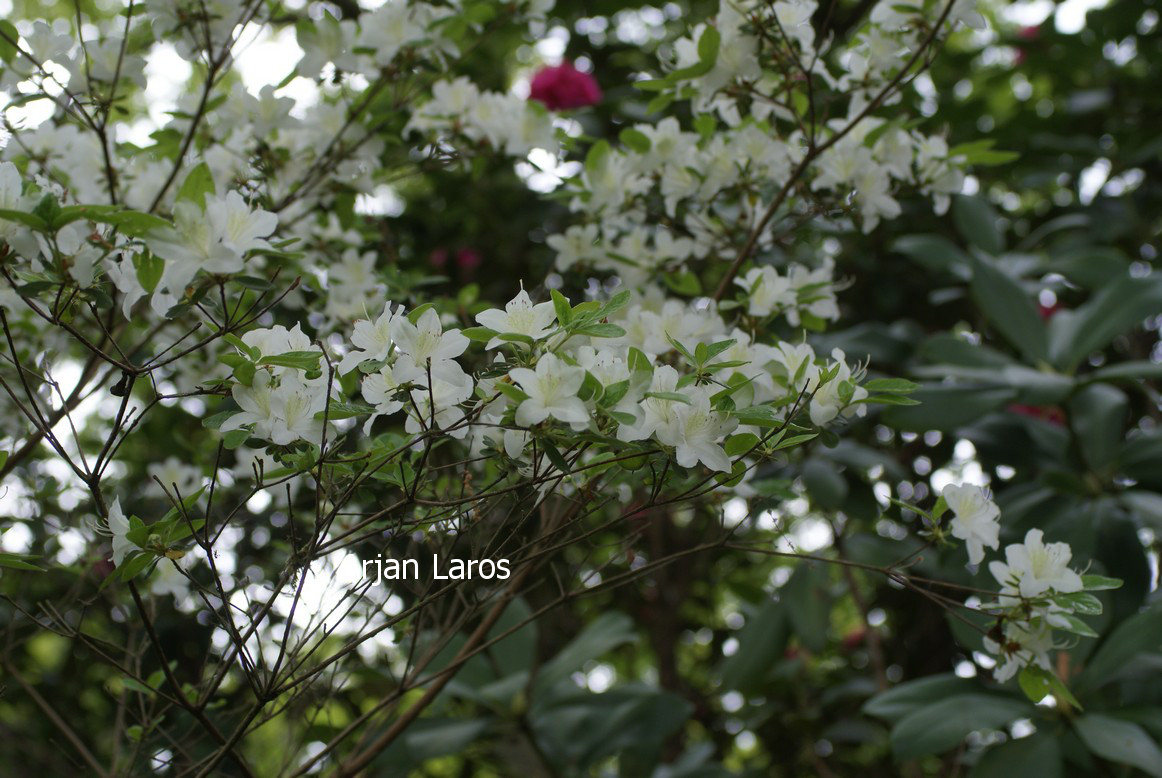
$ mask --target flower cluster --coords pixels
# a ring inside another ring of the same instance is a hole
[[[982,604],[979,609],[996,617],[996,627],[984,641],[985,648],[999,659],[993,676],[999,681],[1006,681],[1032,665],[1051,672],[1049,652],[1065,646],[1054,637],[1056,628],[1084,637],[1097,634],[1076,616],[1101,613],[1101,603],[1086,591],[1114,588],[1119,582],[1097,576],[1082,576],[1069,567],[1073,552],[1067,542],[1045,543],[1042,529],[1029,529],[1022,543],[1008,544],[1004,550],[1005,561],[992,560],[987,567],[1000,588],[996,602]],[[984,560],[984,548],[999,549],[1000,509],[978,485],[946,485],[932,518],[937,520],[946,507],[953,515],[948,527],[952,536],[965,542],[971,565],[978,565]]]

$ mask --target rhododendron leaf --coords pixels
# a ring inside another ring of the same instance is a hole
[[[0,61],[7,63],[11,63],[18,55],[19,50],[17,44],[20,37],[18,32],[11,22],[4,20],[0,20]]]
[[[644,393],[646,397],[682,403],[688,405],[693,403],[690,398],[683,394],[675,392],[651,392]]]
[[[1031,702],[1039,703],[1048,695],[1052,695],[1080,710],[1082,706],[1061,680],[1053,673],[1035,665],[1030,665],[1022,669],[1018,677],[1019,686]]]
[[[258,366],[275,366],[303,370],[317,369],[323,353],[316,351],[292,351],[275,355],[263,356],[258,361]]]
[[[883,394],[879,395],[871,395],[855,402],[862,403],[901,406],[912,406],[922,404],[918,400],[896,394]]]
[[[906,379],[898,378],[882,378],[868,381],[862,385],[870,392],[897,393],[903,394],[913,392],[920,388],[920,385]]]
[[[606,318],[618,312],[627,306],[631,299],[631,293],[627,290],[623,290],[615,295],[599,309],[598,318]]]
[[[713,114],[700,114],[694,121],[694,127],[703,140],[707,140],[712,137],[717,127],[717,122]]]
[[[158,556],[149,553],[141,551],[136,553],[128,559],[124,561],[117,571],[118,578],[122,581],[130,581],[137,577],[158,561]]]
[[[702,294],[702,286],[700,281],[696,274],[688,271],[677,273],[666,273],[661,276],[664,283],[674,291],[679,294],[692,297]]]
[[[510,399],[519,403],[529,399],[530,397],[514,385],[503,381],[499,381],[494,386],[495,389]]]
[[[435,308],[434,304],[430,303],[425,303],[418,306],[407,314],[408,321],[415,325],[418,322],[421,316],[429,310],[434,310]]]
[[[331,402],[326,410],[315,413],[315,418],[319,419],[328,418],[334,420],[338,420],[352,418],[360,416],[368,415],[375,412],[375,408],[364,404],[344,402]]]
[[[752,433],[743,433],[729,437],[724,445],[724,449],[728,456],[738,456],[751,450],[760,443],[760,438]]]
[[[43,568],[37,566],[27,560],[39,558],[35,556],[5,552],[0,552],[0,567],[4,567],[17,570],[39,572],[44,572]]]
[[[236,449],[248,440],[252,432],[243,428],[231,430],[223,435],[223,444],[226,448],[231,450]]]
[[[1123,585],[1123,581],[1119,579],[1105,576],[1091,575],[1081,575],[1083,586],[1086,591],[1096,591],[1120,589]]]
[[[1034,363],[1048,358],[1048,336],[1045,325],[1031,298],[1014,279],[990,262],[977,259],[973,264],[972,291],[974,298],[987,319],[1027,358]]]
[[[618,325],[597,323],[585,326],[576,330],[577,334],[593,337],[606,338],[616,338],[625,336],[626,333],[624,329]]]
[[[12,221],[21,223],[39,232],[49,232],[49,226],[47,222],[39,216],[32,213],[9,209],[0,209],[0,220]]]
[[[584,165],[586,171],[592,175],[596,174],[604,164],[607,157],[612,153],[610,144],[605,140],[599,140],[592,145],[587,153]]]
[[[629,368],[633,373],[652,373],[654,368],[652,362],[642,351],[635,347],[629,347],[627,360]]]
[[[1084,744],[1095,754],[1116,763],[1136,767],[1154,778],[1162,778],[1162,751],[1155,740],[1138,724],[1103,714],[1087,714],[1073,720],[1073,727]]]
[[[165,262],[148,251],[134,253],[132,259],[138,282],[146,292],[154,292],[163,275],[165,268]]]
[[[620,132],[618,137],[622,144],[641,154],[647,153],[650,149],[652,144],[648,136],[639,130],[632,128],[625,128]]]
[[[466,328],[461,330],[461,334],[473,341],[482,342],[488,342],[498,335],[495,331],[485,327],[479,326]]]
[[[567,298],[556,290],[551,290],[550,294],[557,320],[561,326],[566,326],[573,320],[573,310]]]
[[[191,169],[185,178],[176,195],[176,200],[191,202],[200,207],[204,207],[206,195],[214,195],[216,191],[213,176],[207,164],[203,162]]]
[[[570,468],[567,462],[553,443],[546,439],[539,439],[538,444],[543,452],[555,468],[561,472],[566,473],[570,472]]]
[[[953,220],[958,230],[965,239],[985,252],[994,256],[1002,253],[1005,248],[1005,242],[999,226],[999,217],[995,210],[984,198],[979,196],[958,195],[954,198],[952,209]]]
[[[1016,719],[1028,717],[1035,711],[1027,701],[978,693],[953,695],[914,710],[898,722],[892,729],[891,742],[893,753],[901,760],[912,759],[932,754],[938,754],[956,747],[972,732],[982,730],[1000,730]]]

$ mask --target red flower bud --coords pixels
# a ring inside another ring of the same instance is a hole
[[[600,102],[602,93],[597,83],[593,77],[576,69],[571,62],[565,61],[559,66],[543,68],[534,75],[530,87],[530,99],[540,102],[551,110],[562,110],[594,105]]]

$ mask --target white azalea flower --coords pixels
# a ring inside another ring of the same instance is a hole
[[[547,353],[538,360],[535,371],[527,368],[516,368],[510,371],[509,375],[529,397],[516,408],[516,423],[526,427],[535,425],[549,418],[571,423],[587,424],[590,416],[584,404],[577,395],[585,379],[585,372],[582,368],[570,366],[551,353]]]
[[[984,546],[997,550],[999,543],[999,518],[1000,512],[998,506],[990,500],[982,488],[969,484],[958,485],[950,484],[943,489],[942,496],[954,515],[950,523],[951,533],[954,537],[965,541],[970,563],[974,565],[979,564],[984,558]]]
[[[730,472],[732,465],[720,443],[737,425],[737,420],[725,416],[713,410],[709,400],[710,392],[701,386],[693,395],[692,403],[688,405],[679,403],[676,412],[676,424],[669,429],[665,440],[660,433],[659,438],[663,443],[675,446],[675,457],[679,465],[693,468],[699,461],[713,471]]]
[[[767,316],[795,306],[797,296],[789,278],[781,276],[772,266],[764,266],[751,269],[745,276],[735,279],[735,283],[747,291],[749,297],[747,312],[753,316]]]
[[[1052,590],[1059,593],[1080,592],[1084,588],[1080,575],[1068,567],[1072,554],[1069,544],[1062,542],[1044,544],[1042,529],[1029,529],[1023,544],[1010,544],[1005,549],[1006,562],[994,561],[990,563],[989,570],[997,581],[1004,587],[1003,592],[1010,594],[1018,593],[1025,598],[1034,598]]]
[[[96,522],[94,526],[97,532],[112,538],[112,555],[111,559],[116,567],[120,567],[128,554],[138,550],[137,546],[128,539],[127,535],[131,527],[129,520],[124,514],[117,497],[109,508],[108,514],[105,520]]]
[[[269,249],[270,245],[264,238],[270,236],[278,227],[278,217],[273,213],[260,209],[252,210],[239,193],[231,190],[224,198],[206,198],[205,215],[216,237],[222,246],[240,256],[250,251],[260,249]]]
[[[556,318],[552,302],[546,302],[534,305],[526,291],[522,289],[505,307],[504,311],[497,309],[490,309],[477,314],[476,321],[481,325],[501,334],[518,334],[528,336],[535,341],[545,337],[553,330],[552,325]],[[487,349],[495,348],[507,342],[495,336],[486,345]]]
[[[396,316],[402,315],[402,305],[398,311],[392,312],[392,304],[389,300],[385,305],[383,312],[374,322],[364,319],[355,322],[351,341],[355,348],[344,356],[336,369],[339,374],[344,375],[355,369],[360,363],[370,360],[382,360],[387,358],[393,344],[391,337],[391,325]]]

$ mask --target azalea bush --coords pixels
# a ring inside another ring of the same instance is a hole
[[[36,6],[0,23],[6,138],[0,170],[1,421],[3,650],[5,761],[29,773],[115,775],[654,775],[975,773],[1162,771],[1162,692],[1148,675],[1162,649],[1162,615],[1149,602],[1156,587],[1158,315],[1162,294],[1145,241],[1078,247],[1078,218],[1039,207],[1073,185],[1009,179],[1024,162],[1019,132],[998,139],[935,102],[936,84],[1020,63],[1004,8],[962,0],[818,5],[810,0],[581,9],[549,2],[84,2],[66,13]],[[1157,157],[1156,143],[1143,164],[1107,197],[1134,196]],[[909,291],[885,300],[868,286]]]

